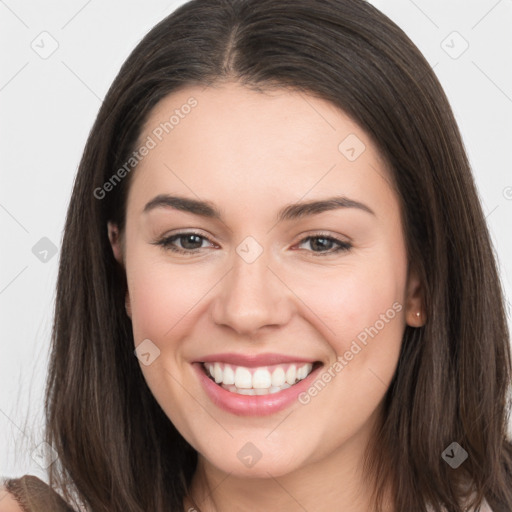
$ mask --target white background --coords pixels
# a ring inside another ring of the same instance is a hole
[[[126,57],[148,30],[183,2],[164,0],[141,1],[55,0],[40,2],[33,0],[0,0],[0,156],[0,258],[0,476],[16,476],[29,473],[44,477],[44,472],[30,455],[42,439],[42,408],[61,234],[72,184],[86,139],[104,95]],[[381,0],[373,2],[398,24],[418,46],[433,67],[448,95],[457,118],[473,168],[500,265],[502,280],[507,296],[511,298],[512,270],[512,0]],[[33,254],[32,247],[45,236],[56,246],[57,254],[43,263]],[[59,46],[53,54],[43,60],[36,51],[49,51],[54,44]],[[467,51],[454,58],[467,45]]]

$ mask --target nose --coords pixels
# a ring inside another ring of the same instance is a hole
[[[217,325],[228,326],[241,335],[255,335],[263,328],[271,326],[275,328],[286,324],[291,317],[293,310],[293,295],[276,271],[269,267],[267,255],[264,251],[255,261],[249,263],[237,254],[235,254],[232,268],[224,277],[217,288],[218,292],[211,305],[211,315],[213,320]]]

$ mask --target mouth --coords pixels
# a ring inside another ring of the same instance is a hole
[[[294,386],[306,378],[323,364],[318,361],[305,363],[301,362],[271,365],[256,367],[245,367],[219,361],[217,362],[202,362],[201,367],[206,376],[218,386],[231,393],[241,395],[266,395],[278,393]]]

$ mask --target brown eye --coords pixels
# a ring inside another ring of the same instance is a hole
[[[196,252],[203,248],[203,241],[210,241],[205,237],[193,232],[185,232],[183,233],[178,233],[169,237],[166,237],[157,242],[156,245],[160,245],[166,250],[184,254],[191,254]]]
[[[329,236],[319,235],[308,237],[302,240],[299,245],[301,245],[308,242],[312,250],[309,252],[313,252],[315,256],[319,256],[332,254],[337,253],[341,251],[347,251],[353,246],[349,243]]]

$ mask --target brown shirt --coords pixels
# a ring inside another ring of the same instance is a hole
[[[24,512],[75,512],[60,496],[60,495],[39,478],[32,475],[25,475],[19,478],[4,479],[2,483],[7,492],[11,494]],[[2,504],[0,500],[0,509]]]
[[[21,508],[23,512],[76,512],[52,489],[44,482],[37,477],[30,475],[26,475],[20,478],[8,479],[2,482],[6,489],[14,498]],[[187,499],[184,500],[184,508],[187,512],[199,510]],[[485,500],[478,512],[493,512]],[[0,510],[3,503],[0,500]]]

